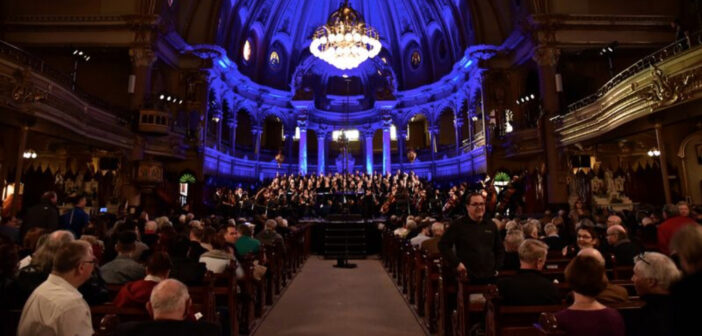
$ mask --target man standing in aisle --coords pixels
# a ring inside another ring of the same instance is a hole
[[[53,270],[46,281],[36,288],[25,304],[18,327],[18,336],[46,336],[53,335],[92,336],[94,332],[92,326],[90,308],[77,289],[90,278],[97,261],[88,242],[79,240],[66,243],[56,253],[53,264]]]
[[[505,254],[500,235],[495,224],[485,217],[485,199],[480,193],[468,193],[466,199],[467,216],[463,216],[453,221],[438,243],[439,249],[447,264],[454,268],[462,278],[467,276],[472,284],[479,284],[494,283],[496,276],[497,270],[501,268]],[[452,251],[454,246],[456,252]]]

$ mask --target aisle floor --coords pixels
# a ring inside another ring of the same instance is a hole
[[[299,273],[254,333],[255,336],[290,335],[331,335],[340,336],[385,335],[423,336],[425,333],[408,305],[392,282],[379,261],[375,259],[353,260],[357,267],[353,269],[341,269],[332,267],[334,260],[325,260],[318,256],[311,256]]]

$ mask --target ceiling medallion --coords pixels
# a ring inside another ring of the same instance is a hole
[[[313,39],[310,45],[310,50],[312,54],[341,70],[354,69],[367,59],[375,57],[382,50],[378,32],[372,27],[366,25],[360,13],[350,7],[347,0],[345,0],[338,10],[332,13],[329,17],[326,25],[318,27],[314,34]]]

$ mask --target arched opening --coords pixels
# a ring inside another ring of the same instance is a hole
[[[278,152],[282,150],[285,155],[283,138],[285,137],[283,125],[282,121],[278,117],[272,116],[267,116],[264,120],[262,126],[263,126],[261,142],[261,156],[260,160],[265,161],[271,160],[276,156]]]
[[[437,147],[438,152],[443,152],[449,150],[454,150],[456,145],[455,118],[455,114],[452,108],[446,107],[441,111],[438,122],[438,129],[442,131],[438,132]]]
[[[419,155],[425,153],[429,153],[430,149],[430,140],[428,132],[429,123],[427,117],[423,114],[417,114],[410,119],[407,126],[407,132],[406,151],[412,149]]]
[[[236,136],[236,156],[242,157],[246,156],[249,158],[253,158],[255,140],[252,134],[252,126],[253,124],[250,112],[244,109],[240,109],[236,114],[237,121]]]

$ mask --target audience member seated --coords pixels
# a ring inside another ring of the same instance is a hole
[[[115,259],[107,263],[100,268],[102,273],[103,279],[109,284],[123,284],[143,278],[145,275],[145,271],[144,267],[133,259],[135,251],[136,234],[132,231],[124,231],[118,234],[116,248],[118,254]]]
[[[530,219],[523,225],[522,230],[524,233],[524,237],[526,238],[535,239],[539,239],[540,223],[538,220],[534,219]]]
[[[90,308],[77,288],[90,278],[96,263],[89,243],[82,241],[70,241],[61,246],[56,253],[52,265],[52,272],[42,284],[36,288],[25,304],[19,323],[17,335],[22,336],[55,335],[85,336],[92,336],[94,332],[92,326]]]
[[[628,265],[634,265],[634,258],[639,252],[638,247],[630,240],[624,227],[620,225],[612,225],[607,230],[607,241],[610,248],[610,252],[614,255],[617,266]]]
[[[558,229],[556,225],[552,223],[549,223],[544,226],[544,231],[546,236],[541,240],[548,245],[549,251],[554,250],[558,251],[562,250],[565,245],[558,233]]]
[[[593,248],[597,249],[599,246],[599,236],[591,221],[584,219],[592,225],[582,225],[577,229],[576,234],[576,244],[573,249],[569,246],[564,247],[563,252],[563,256],[571,255],[571,251],[577,254],[581,250],[587,248]]]
[[[187,237],[180,235],[172,243],[168,251],[171,257],[172,265],[170,277],[178,280],[184,283],[188,286],[194,286],[201,285],[204,276],[207,271],[206,265],[199,261],[199,254],[198,259],[194,260],[188,257],[189,252],[191,247],[190,242]]]
[[[277,222],[273,219],[269,219],[265,221],[264,228],[257,236],[256,234],[256,239],[266,246],[273,246],[276,242],[283,243],[283,238],[280,234],[276,232]]]
[[[236,272],[238,278],[243,277],[243,270],[237,262],[234,253],[230,251],[224,237],[224,233],[220,232],[213,238],[211,242],[213,249],[201,255],[200,262],[205,264],[208,271],[218,274],[222,273],[232,262],[237,266]]]
[[[503,243],[505,251],[504,260],[502,270],[516,270],[520,269],[520,257],[518,252],[520,246],[524,240],[524,232],[518,229],[513,229],[508,231],[506,235]]]
[[[421,246],[422,250],[426,250],[429,255],[435,256],[441,254],[438,248],[438,244],[445,231],[445,224],[441,222],[434,222],[431,227],[432,237],[429,239],[422,242]]]
[[[672,255],[669,247],[671,240],[675,233],[683,227],[695,223],[690,217],[680,215],[678,207],[672,204],[666,204],[663,209],[663,215],[665,220],[657,229],[657,242],[659,251],[667,255]]]
[[[40,284],[44,282],[52,271],[54,258],[57,251],[64,245],[74,240],[74,236],[70,231],[64,230],[58,230],[51,233],[32,256],[31,261],[28,266],[21,268],[18,274],[18,282],[21,293],[19,294],[23,303]]]
[[[663,254],[655,252],[646,252],[636,257],[636,261],[632,278],[636,291],[639,296],[645,303],[636,319],[638,323],[632,323],[631,326],[635,330],[629,330],[628,334],[632,335],[651,336],[660,336],[669,335],[672,328],[670,314],[672,310],[669,289],[670,285],[679,279],[681,274],[672,260]]]
[[[198,261],[201,255],[210,250],[205,247],[202,243],[204,236],[204,230],[197,226],[190,226],[189,238],[190,242],[189,249],[187,257],[193,260]]]
[[[4,235],[10,239],[13,243],[18,244],[19,242],[19,231],[18,227],[19,227],[18,219],[12,215],[7,217],[3,217],[0,223],[0,234]]]
[[[221,335],[221,330],[217,325],[202,321],[193,321],[185,320],[191,305],[191,300],[186,286],[180,282],[174,279],[168,279],[161,282],[153,288],[146,308],[153,317],[153,321],[129,322],[121,324],[116,328],[115,335],[134,336],[149,336],[153,335],[184,336],[196,335],[207,336],[217,336]]]
[[[674,335],[689,335],[691,330],[697,330],[699,327],[699,308],[702,301],[702,261],[702,227],[698,225],[689,225],[680,229],[674,236],[671,242],[672,249],[679,258],[681,267],[684,273],[682,279],[673,285],[670,290],[673,310],[672,330]]]
[[[170,272],[172,265],[170,258],[166,252],[156,252],[149,257],[146,268],[146,278],[128,283],[122,287],[114,300],[114,304],[118,307],[145,307],[146,302],[148,302],[152,289],[160,282],[169,277]]]
[[[419,233],[414,237],[410,240],[411,245],[415,247],[419,247],[423,242],[429,239],[430,224],[424,221],[419,225],[418,230],[419,228]]]
[[[244,223],[240,223],[242,224],[237,225],[237,232],[238,236],[234,245],[237,255],[242,256],[246,255],[250,253],[258,253],[260,248],[261,243],[257,240],[252,237],[253,231],[250,226]]]
[[[32,254],[36,252],[39,248],[46,240],[48,236],[45,229],[37,227],[32,227],[34,228],[29,229],[22,239],[22,244],[20,249],[18,252],[21,259],[18,266],[20,269],[29,265],[32,259]]]
[[[21,299],[19,286],[17,282],[16,275],[18,260],[18,251],[16,245],[8,238],[0,234],[0,301],[3,305],[0,305],[0,310],[5,309],[21,307],[24,302]],[[0,332],[4,332],[1,326],[0,328]]]
[[[596,298],[607,286],[604,263],[589,255],[576,255],[566,268],[565,274],[566,280],[573,291],[574,303],[566,309],[555,314],[559,329],[564,330],[568,336],[589,336],[593,335],[604,336],[625,336],[625,324],[619,312],[600,303]]]
[[[623,287],[619,285],[613,284],[608,280],[605,273],[606,288],[599,293],[596,298],[600,303],[607,304],[625,302],[629,300],[627,290]],[[588,256],[593,258],[602,264],[603,268],[606,265],[605,260],[601,253],[597,249],[591,248],[586,248],[579,251],[578,255]]]
[[[518,248],[520,263],[520,268],[516,275],[504,278],[499,278],[497,282],[499,293],[505,305],[543,305],[560,304],[561,298],[558,289],[553,282],[540,273],[543,268],[546,261],[548,246],[544,243],[535,239],[525,239]]]

